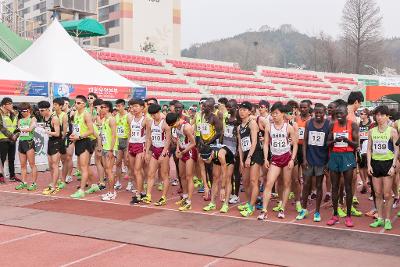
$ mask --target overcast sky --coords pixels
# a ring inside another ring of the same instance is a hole
[[[277,27],[283,24],[291,24],[301,32],[311,35],[315,35],[322,30],[326,33],[336,37],[340,34],[340,23],[342,11],[345,0],[181,0],[182,20],[182,48],[186,48],[195,43],[204,42],[232,36],[243,32],[249,29],[258,29],[263,25],[268,25],[272,27]],[[399,20],[400,4],[400,0],[376,0],[380,8],[384,19],[383,23],[384,35],[387,37],[400,36],[400,25]]]

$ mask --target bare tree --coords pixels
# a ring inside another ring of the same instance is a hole
[[[383,19],[380,13],[380,9],[375,0],[347,0],[343,9],[342,22],[341,24],[343,32],[343,37],[350,47],[354,56],[354,73],[360,73],[362,64],[366,55],[365,51],[368,50],[368,47],[373,45],[381,39],[382,19]]]

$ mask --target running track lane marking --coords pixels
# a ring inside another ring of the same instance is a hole
[[[371,234],[383,235],[382,234],[390,236],[400,237],[400,235],[397,234],[374,232],[362,230],[351,228],[353,229],[341,228],[336,228],[331,226],[319,225],[312,224],[312,225],[301,223],[294,222],[276,221],[268,219],[264,221],[267,222],[281,224],[286,224],[299,225],[307,227],[315,227],[327,229],[332,229],[342,231],[350,231]],[[104,203],[116,205],[145,208],[150,209],[165,210],[182,213],[183,212],[176,209],[153,206],[143,206],[126,204],[111,202],[104,202],[100,200],[73,199],[69,197],[55,196],[45,196],[49,198],[60,199],[67,199],[71,200],[91,202],[100,203]],[[186,211],[185,213],[202,214],[200,215],[214,216],[227,217],[237,219],[258,221],[257,218],[240,217],[231,215],[221,215],[220,213],[214,214],[195,211]],[[33,195],[42,196],[42,194],[38,193],[15,192],[9,191],[0,190],[0,192],[6,193],[17,194]],[[6,221],[2,221],[0,224],[4,225]]]
[[[216,258],[216,259],[212,261],[205,265],[203,266],[206,267],[211,267],[215,265],[213,264],[215,264],[222,260],[221,258]]]
[[[14,242],[26,239],[32,237],[40,235],[46,233],[45,231],[41,231],[41,232],[34,233],[27,235],[16,238],[2,242],[1,241],[0,245],[4,245]]]
[[[98,252],[85,257],[79,259],[68,263],[60,266],[61,267],[65,267],[69,266],[85,261],[94,257],[99,256],[106,253],[116,250],[123,247],[127,246],[127,244],[120,244],[120,245],[109,248]]]

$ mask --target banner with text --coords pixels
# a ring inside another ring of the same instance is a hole
[[[47,97],[49,96],[49,92],[48,83],[46,82],[24,81],[10,80],[0,80],[0,95],[23,96],[40,96]]]

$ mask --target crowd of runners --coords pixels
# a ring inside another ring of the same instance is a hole
[[[328,106],[308,100],[277,102],[270,106],[268,101],[262,100],[256,105],[246,101],[239,103],[233,99],[220,98],[217,103],[213,98],[202,98],[199,103],[186,110],[180,101],[171,101],[168,106],[159,106],[157,99],[119,99],[114,103],[100,99],[94,94],[76,96],[72,106],[69,98],[55,98],[52,103],[43,100],[33,107],[28,103],[21,103],[16,107],[10,98],[3,98],[1,102],[0,131],[0,182],[5,183],[2,167],[7,159],[10,174],[9,181],[19,182],[15,189],[32,191],[41,190],[44,195],[54,195],[73,181],[73,153],[77,158],[76,174],[81,184],[71,197],[77,199],[102,191],[100,198],[104,201],[114,200],[122,188],[123,176],[127,176],[126,190],[132,192],[131,204],[153,204],[157,206],[166,205],[170,186],[179,186],[180,199],[176,204],[180,211],[191,210],[195,190],[199,191],[208,204],[202,209],[207,212],[218,209],[222,213],[228,213],[233,204],[243,217],[256,216],[260,220],[265,220],[275,212],[278,218],[285,218],[285,210],[292,208],[288,201],[294,201],[298,221],[310,215],[307,209],[310,200],[317,202],[313,218],[315,222],[321,222],[320,208],[322,202],[331,202],[333,209],[332,218],[326,218],[326,224],[333,226],[343,217],[346,226],[353,227],[352,216],[363,216],[358,209],[357,194],[369,194],[372,209],[364,215],[376,218],[370,227],[383,227],[387,230],[392,229],[391,212],[399,203],[399,181],[400,165],[398,159],[400,122],[398,114],[384,106],[358,111],[364,99],[361,92],[351,92],[347,102],[341,99],[331,102]],[[45,188],[38,188],[35,155],[34,130],[40,126],[48,136],[48,163],[52,183]],[[20,161],[22,175],[18,178],[15,174],[14,159],[17,151]],[[153,189],[162,191],[160,199],[153,199]],[[269,211],[271,198],[277,199],[277,205]],[[176,171],[176,178],[171,178],[171,165]],[[90,164],[94,154],[94,169]],[[31,170],[28,178],[27,169],[28,163]],[[361,182],[362,186],[359,192],[356,186]]]

